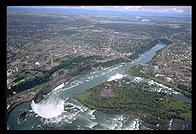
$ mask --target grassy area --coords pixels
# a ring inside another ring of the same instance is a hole
[[[57,57],[52,60],[56,61],[60,61],[62,64],[62,62],[66,62],[71,59],[69,56],[66,56],[62,57]]]

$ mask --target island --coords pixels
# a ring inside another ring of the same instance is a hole
[[[80,94],[73,95],[73,97],[80,101],[83,104],[90,108],[107,113],[114,114],[127,114],[139,116],[142,120],[150,124],[150,129],[161,130],[167,130],[169,122],[174,119],[180,120],[191,121],[192,119],[192,107],[191,105],[176,99],[169,94],[160,92],[153,92],[148,90],[152,87],[147,83],[138,83],[132,82],[127,78],[123,78],[122,80],[118,80],[114,81],[106,82],[98,86],[88,90]]]
[[[19,117],[18,120],[18,124],[21,124],[25,121],[27,113],[25,110]]]

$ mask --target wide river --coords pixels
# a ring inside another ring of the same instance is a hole
[[[145,63],[151,60],[153,56],[155,56],[156,52],[167,45],[159,43],[158,44],[143,54],[138,58],[132,62],[123,63],[113,66],[103,69],[105,70],[91,72],[90,74],[81,76],[60,85],[45,96],[43,100],[39,104],[35,104],[34,101],[26,102],[19,105],[12,110],[9,115],[7,125],[8,130],[92,130],[112,130],[116,129],[125,130],[144,130],[149,129],[149,124],[144,122],[138,117],[133,116],[129,115],[122,115],[108,114],[98,111],[90,109],[83,105],[78,101],[72,98],[71,95],[80,93],[86,90],[99,85],[106,81],[110,80],[119,79],[123,77],[129,77],[137,82],[146,79],[134,77],[125,74],[125,71],[129,69],[135,65],[141,63]],[[168,129],[192,129],[191,123],[180,121],[176,121],[172,119],[168,124]],[[158,87],[161,92],[164,88],[164,91],[170,91],[173,96],[181,100],[186,102],[191,103],[191,99],[188,98],[179,93],[178,93],[167,87],[158,83],[154,82]],[[22,124],[18,124],[18,118],[23,111],[27,111],[27,115],[25,120]]]

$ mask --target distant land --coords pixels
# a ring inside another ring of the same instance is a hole
[[[93,8],[95,9],[86,9],[80,8],[76,6],[64,7],[58,6],[60,7],[53,7],[52,9],[48,7],[47,6],[43,8],[44,7],[15,7],[10,6],[9,8],[8,6],[8,11],[17,11],[34,12],[39,12],[56,13],[61,13],[65,12],[72,13],[76,13],[93,14],[102,14],[107,15],[111,14],[118,15],[135,16],[157,16],[178,17],[191,18],[191,14],[189,13],[180,13],[162,12],[144,11],[128,11],[120,9],[119,10],[113,9],[99,9]]]

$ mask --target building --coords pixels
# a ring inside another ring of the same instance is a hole
[[[39,66],[41,64],[39,62],[35,62],[35,66]]]
[[[158,66],[154,66],[154,70],[156,71],[160,69],[159,68]]]
[[[169,82],[173,82],[173,79],[169,77],[166,77],[166,80]]]
[[[164,78],[164,75],[162,74],[156,74],[155,77],[162,78]]]
[[[18,67],[15,67],[16,72],[20,71],[18,69]]]
[[[11,69],[10,68],[7,72],[7,77],[11,76],[15,71]]]

